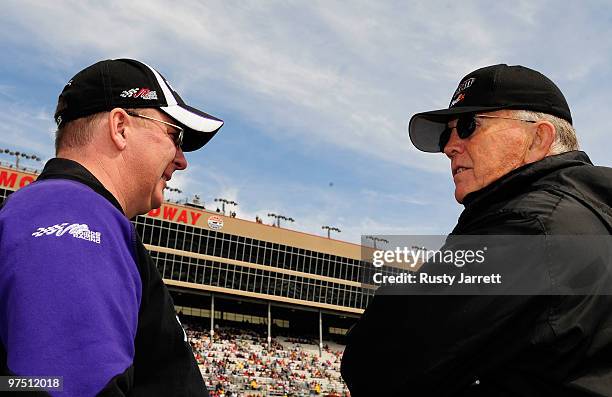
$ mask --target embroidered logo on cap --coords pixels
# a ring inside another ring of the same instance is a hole
[[[449,106],[450,107],[451,107],[463,100],[465,97],[466,96],[462,93],[463,94],[459,94],[456,98],[452,100]]]
[[[120,96],[124,98],[139,98],[147,100],[154,100],[158,99],[156,91],[152,90],[148,88],[131,88],[133,89],[123,91]]]
[[[462,92],[472,86],[476,78],[470,78],[461,82],[457,88],[450,103],[449,107],[453,107],[454,106],[458,103],[465,99],[465,94]]]

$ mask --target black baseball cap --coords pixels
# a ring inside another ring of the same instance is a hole
[[[204,112],[187,105],[161,74],[147,64],[131,59],[114,59],[97,62],[78,73],[67,83],[59,97],[57,109],[54,117],[58,128],[73,120],[100,112],[109,111],[115,108],[156,108],[175,120],[184,130],[184,139],[181,147],[184,152],[194,151],[205,145],[223,125],[223,121]]]
[[[571,113],[566,100],[559,88],[548,78],[539,72],[519,65],[511,66],[504,64],[499,64],[481,68],[472,72],[463,78],[454,93],[448,108],[415,114],[409,122],[409,137],[417,149],[427,152],[441,152],[440,138],[447,125],[448,121],[461,115],[505,109],[528,110],[551,114],[572,123]]]

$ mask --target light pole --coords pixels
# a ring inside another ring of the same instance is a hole
[[[166,185],[165,190],[167,190],[171,192],[175,192],[180,194],[183,192],[180,189],[171,187]]]
[[[234,201],[225,199],[226,198],[215,198],[214,201],[217,202],[221,202],[222,204],[222,211],[225,216],[225,205],[231,205],[238,206],[238,203]]]
[[[340,233],[342,231],[338,228],[334,227],[331,227],[326,225],[321,227],[323,228],[321,229],[327,229],[327,234],[328,240],[330,237],[330,232],[333,231]]]
[[[15,151],[8,149],[0,149],[0,153],[4,153],[13,156],[15,156],[15,165],[16,169],[19,169],[19,162],[20,158],[37,161],[40,162],[41,158],[35,155],[23,153],[24,152]]]
[[[268,216],[276,219],[276,226],[280,228],[280,221],[281,219],[287,221],[292,222],[296,221],[293,218],[282,215],[271,213],[269,213]]]
[[[170,192],[177,193],[180,195],[182,192],[182,190],[168,186],[167,185],[164,189]],[[180,199],[177,199],[176,202],[177,204],[180,203]],[[173,202],[169,199],[168,200],[169,202]]]
[[[206,209],[204,201],[202,200],[201,199],[200,195],[196,194],[194,194],[194,196],[192,200],[191,201],[185,200],[185,205],[196,208],[201,209]]]
[[[373,241],[374,245],[374,249],[378,248],[376,243],[377,241],[387,243],[389,243],[390,242],[386,239],[374,236],[369,235],[364,237],[367,239],[369,239]]]
[[[194,204],[198,206],[200,206],[204,207],[204,203],[201,203],[201,199],[199,195],[197,194],[195,194],[193,199],[192,202]]]

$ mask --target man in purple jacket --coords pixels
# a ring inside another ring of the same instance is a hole
[[[207,396],[207,391],[183,330],[175,316],[173,302],[156,268],[129,219],[162,205],[163,191],[174,172],[188,167],[183,152],[196,150],[205,145],[223,125],[222,121],[187,105],[156,70],[136,60],[118,59],[98,62],[80,72],[69,81],[60,95],[55,116],[58,127],[56,138],[56,157],[48,162],[37,181],[11,195],[0,209],[0,375],[63,376],[63,391],[49,391],[54,396],[90,396],[100,394],[107,396]],[[23,218],[25,212],[33,216]]]

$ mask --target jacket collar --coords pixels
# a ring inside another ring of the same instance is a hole
[[[121,206],[117,200],[92,173],[79,163],[72,160],[61,158],[52,158],[46,163],[42,172],[36,180],[55,179],[66,179],[79,182],[89,187],[104,197],[120,211],[125,214]]]
[[[518,194],[529,189],[532,184],[552,172],[558,171],[569,167],[593,165],[586,153],[581,151],[571,151],[557,155],[549,156],[537,162],[525,165],[514,170],[485,187],[475,192],[469,193],[464,199],[463,204],[466,210],[472,210],[484,203],[488,205],[493,202],[509,199]]]

